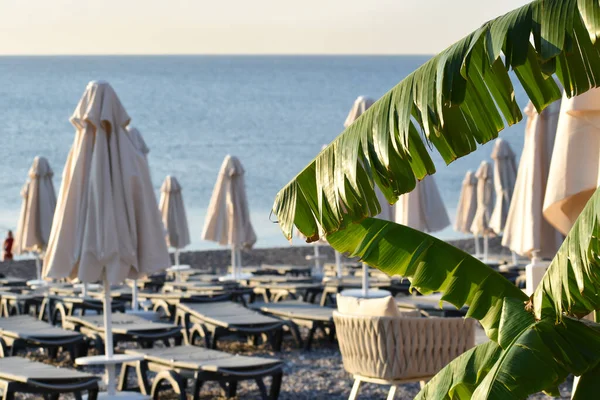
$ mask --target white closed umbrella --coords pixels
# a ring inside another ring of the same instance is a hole
[[[161,196],[159,204],[163,222],[166,232],[165,238],[168,246],[175,249],[174,257],[176,269],[187,269],[190,267],[180,265],[179,258],[179,251],[190,244],[190,238],[186,213],[183,199],[181,186],[175,177],[167,176],[161,188]]]
[[[562,241],[560,234],[543,218],[543,207],[546,190],[551,159],[554,146],[561,102],[557,101],[546,108],[542,113],[538,114],[530,102],[524,111],[528,118],[525,130],[525,139],[517,174],[516,182],[503,234],[502,245],[522,256],[532,259],[536,257],[545,258],[552,258],[556,253]]]
[[[486,161],[482,161],[478,169],[475,174],[477,181],[477,209],[471,227],[471,231],[476,237],[476,241],[478,236],[483,236],[484,240],[483,259],[484,263],[488,261],[488,237],[494,233],[490,226],[491,215],[493,210],[495,196],[493,180],[493,175],[491,165]]]
[[[375,101],[371,98],[366,96],[359,96],[354,102],[344,123],[344,127],[348,127],[366,111],[370,106],[374,104]]]
[[[227,154],[222,164],[212,194],[202,234],[202,239],[212,241],[231,248],[232,254],[232,278],[237,280],[241,267],[241,249],[252,248],[257,239],[250,220],[249,207],[247,199],[244,178],[245,172],[239,159]]]
[[[436,232],[445,228],[450,225],[450,221],[447,211],[436,184],[433,176],[426,176],[422,181],[417,182],[416,186],[412,191],[401,196],[395,206],[395,222],[423,232]]]
[[[37,156],[34,160],[28,174],[28,180],[21,192],[23,199],[15,240],[15,254],[21,254],[29,252],[36,253],[36,261],[37,279],[41,281],[41,270],[40,259],[48,244],[56,203],[56,196],[52,180],[53,176],[53,172],[46,158]]]
[[[495,205],[490,220],[490,228],[497,234],[501,234],[504,230],[516,181],[517,169],[514,153],[507,141],[501,139],[497,139],[492,152],[491,157],[494,162],[494,172],[493,174],[495,194]],[[513,264],[516,265],[517,261],[516,253],[512,251]]]
[[[456,218],[454,225],[454,230],[458,232],[471,234],[471,227],[477,208],[477,188],[476,190],[477,180],[472,170],[468,170],[462,182],[461,190],[457,207]],[[480,256],[479,241],[475,238],[475,245],[476,257]]]
[[[106,365],[108,374],[108,396],[115,396],[115,363],[121,356],[115,357],[113,351],[112,327],[110,285],[123,282],[127,278],[133,279],[163,270],[169,265],[168,250],[164,239],[162,224],[145,157],[134,145],[125,128],[131,120],[112,87],[105,81],[92,81],[88,85],[70,120],[76,129],[75,138],[66,162],[54,220],[44,261],[44,276],[52,278],[69,278],[88,283],[103,281],[104,290],[105,355],[93,358],[78,359],[78,363],[100,363]]]
[[[600,89],[593,89],[583,94],[569,99],[564,95],[562,101],[556,134],[555,144],[553,149],[544,201],[543,213],[546,220],[564,235],[568,233],[587,202],[600,184]]]

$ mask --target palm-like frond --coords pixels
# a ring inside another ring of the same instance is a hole
[[[541,318],[548,315],[555,316],[557,320],[561,320],[564,315],[583,317],[595,310],[600,309],[600,189],[597,189],[590,199],[562,244],[532,298],[532,306],[537,317]]]
[[[508,72],[511,68],[539,112],[562,95],[550,75],[556,73],[569,96],[577,95],[600,85],[600,46],[597,42],[600,32],[600,3],[596,0],[538,0],[487,23],[423,65],[386,94],[317,156],[306,168],[278,193],[273,208],[285,235],[291,240],[294,225],[311,241],[319,239],[319,225],[325,233],[334,232],[354,221],[379,214],[380,208],[374,190],[375,183],[380,188],[389,202],[394,203],[400,195],[413,189],[417,180],[436,171],[427,148],[435,148],[448,163],[475,150],[478,145],[494,139],[500,130],[523,119]]]

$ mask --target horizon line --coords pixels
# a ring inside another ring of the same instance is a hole
[[[365,56],[375,57],[419,56],[423,57],[436,55],[433,53],[94,53],[84,54],[64,53],[24,54],[14,53],[12,54],[0,54],[0,57],[109,57],[114,56],[137,57],[160,56],[168,57],[171,56],[187,56],[191,57],[198,56],[219,57],[223,56],[244,57],[297,57],[301,56],[306,57],[367,57]]]

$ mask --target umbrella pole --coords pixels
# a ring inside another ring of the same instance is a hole
[[[114,350],[112,330],[112,303],[110,293],[110,286],[105,270],[103,279],[104,291],[104,302],[103,302],[105,337],[105,355],[106,359],[112,359]],[[108,396],[115,396],[116,392],[116,373],[114,364],[106,364],[107,378],[107,390]]]
[[[236,250],[234,245],[232,245],[231,248],[231,271],[234,280],[237,279],[236,257]]]
[[[138,293],[137,279],[134,279],[133,281],[132,292],[132,310],[137,311],[139,310]]]
[[[36,254],[35,260],[36,264],[37,281],[42,279],[41,274],[41,269],[40,254]]]
[[[241,249],[237,249],[236,252],[236,259],[238,270],[238,277],[241,277],[242,273],[242,254]]]
[[[484,235],[483,240],[484,238],[483,247],[484,247],[483,252],[483,260],[484,262],[488,262],[488,252],[489,246],[488,239],[488,235]]]
[[[512,251],[511,250],[512,260],[512,264],[514,265],[518,265],[518,260],[516,252]]]
[[[175,265],[180,265],[179,256],[179,250],[180,249],[176,248],[175,247],[174,256]]]
[[[343,274],[343,272],[341,262],[341,254],[338,252],[334,250],[337,273],[338,278],[342,278]]]
[[[474,236],[475,250],[475,257],[479,258],[481,256],[479,240],[478,235],[475,234]]]
[[[316,244],[314,246],[314,250],[315,266],[314,264],[315,271],[315,275],[319,275],[320,273],[320,261],[319,246],[320,245]]]
[[[82,297],[87,297],[88,293],[88,288],[87,283],[84,282],[82,288],[81,298]]]
[[[369,267],[366,263],[362,263],[363,274],[362,279],[362,288],[363,296],[364,298],[368,298],[369,283]]]

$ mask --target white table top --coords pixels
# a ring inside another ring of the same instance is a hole
[[[344,296],[350,297],[361,298],[381,298],[391,296],[391,292],[386,290],[376,289],[369,288],[365,296],[365,294],[362,289],[351,289],[343,290],[340,294]]]
[[[109,358],[107,356],[103,355],[84,357],[82,357],[75,359],[75,364],[81,366],[104,365],[114,365],[123,363],[127,362],[140,361],[144,358],[138,355],[122,354],[117,354]]]
[[[190,265],[187,265],[183,264],[181,265],[174,265],[167,269],[168,272],[175,272],[186,271],[191,269]]]

